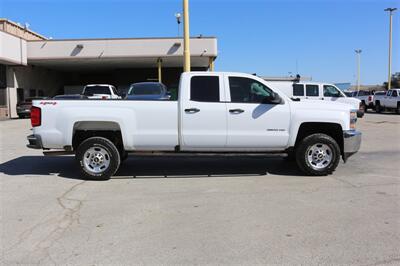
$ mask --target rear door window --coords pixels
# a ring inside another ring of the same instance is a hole
[[[317,85],[306,85],[306,96],[317,96],[318,98],[319,94],[319,86]]]
[[[302,84],[294,84],[293,87],[293,96],[304,96],[304,85]]]
[[[90,87],[86,87],[85,90],[84,95],[87,96],[92,96],[96,94],[104,94],[109,95],[111,94],[110,90],[108,86],[88,86]]]
[[[219,77],[217,76],[195,76],[191,78],[190,100],[194,101],[203,102],[219,102],[220,100],[220,96]]]

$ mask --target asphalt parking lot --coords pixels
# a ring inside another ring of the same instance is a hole
[[[130,157],[112,180],[104,182],[84,181],[80,179],[73,157],[43,157],[40,151],[27,149],[25,137],[30,133],[29,119],[0,121],[1,243],[1,265],[30,264],[52,265],[57,264],[84,265],[167,264],[305,264],[400,265],[400,115],[367,113],[357,126],[363,133],[362,149],[345,164],[341,163],[333,175],[326,177],[307,177],[298,172],[296,166],[276,156],[238,157]]]

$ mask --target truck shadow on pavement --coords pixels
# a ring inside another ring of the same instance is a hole
[[[277,156],[272,157],[260,156],[202,156],[198,157],[194,156],[148,156],[142,157],[130,156],[121,166],[117,173],[113,177],[114,179],[129,178],[193,178],[220,176],[255,175],[264,175],[268,174],[281,175],[304,176],[298,169],[295,163],[287,162],[283,157]],[[81,179],[77,163],[72,156],[24,156],[8,161],[0,165],[0,172],[9,175],[24,175],[28,176],[43,175],[54,175],[65,178],[74,179]]]

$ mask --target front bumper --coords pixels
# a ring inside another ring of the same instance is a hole
[[[29,144],[27,144],[28,149],[29,148],[36,149],[43,149],[42,142],[40,135],[30,135],[27,137]]]
[[[361,132],[354,130],[343,131],[343,159],[345,163],[349,157],[356,153],[360,149],[361,143],[361,136],[362,136]]]

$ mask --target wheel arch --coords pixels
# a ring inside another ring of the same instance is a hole
[[[318,133],[322,133],[327,135],[331,137],[336,141],[340,148],[341,154],[343,155],[344,142],[343,139],[343,129],[341,125],[337,123],[325,122],[304,122],[302,123],[301,123],[299,128],[297,132],[296,141],[295,139],[294,147],[297,147],[300,141],[306,137],[313,134]]]
[[[124,149],[124,143],[126,143],[126,140],[123,135],[121,126],[118,122],[112,121],[78,121],[74,123],[72,130],[72,147],[75,151],[79,145],[85,140],[91,137],[103,137],[109,140],[115,144],[118,149]]]

